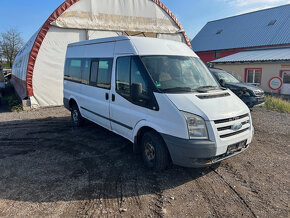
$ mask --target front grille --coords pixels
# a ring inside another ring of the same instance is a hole
[[[219,134],[219,137],[223,139],[226,138],[237,135],[241,134],[246,131],[249,130],[250,126],[250,119],[249,114],[245,114],[238,116],[224,119],[216,120],[214,122],[216,127]]]
[[[214,121],[216,125],[217,124],[224,123],[232,121],[235,121],[241,119],[245,117],[246,117],[250,116],[247,114],[245,114],[240,116],[224,119]]]
[[[239,134],[248,130],[248,128],[245,129],[231,133],[219,136],[221,137],[219,138],[225,138]]]
[[[228,126],[217,128],[218,131],[221,131],[230,129],[233,127],[230,125]],[[247,121],[242,122],[242,125],[245,125],[249,123],[249,120]]]

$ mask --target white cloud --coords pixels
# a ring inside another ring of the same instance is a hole
[[[232,6],[241,7],[245,7],[253,5],[261,5],[261,9],[262,8],[264,4],[264,7],[269,7],[277,5],[289,4],[290,2],[290,0],[221,0],[223,1],[232,5]],[[265,6],[266,5],[268,6]]]
[[[288,0],[232,0],[231,3],[239,7],[248,6],[250,5],[263,4],[269,5],[284,4],[290,3],[290,1]]]
[[[229,5],[230,5],[231,8],[233,8],[237,9],[237,13],[240,14],[256,11],[273,7],[288,4],[290,4],[290,0],[218,0]]]
[[[271,6],[260,6],[262,7],[257,7],[245,9],[238,12],[238,15],[247,13],[256,11],[265,9],[273,7]]]

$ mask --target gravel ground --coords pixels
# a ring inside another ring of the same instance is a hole
[[[68,112],[63,107],[16,113],[0,113],[0,217],[193,217],[289,217],[289,178],[290,114],[283,114],[266,110],[262,108],[255,108],[252,113],[255,130],[255,138],[249,149],[244,153],[224,161],[219,165],[204,169],[189,169],[175,166],[161,173],[153,173],[147,170],[143,165],[140,157],[132,153],[130,142],[94,124],[88,122],[85,126],[79,129],[72,129]]]

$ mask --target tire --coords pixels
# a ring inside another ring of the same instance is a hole
[[[169,160],[170,160],[168,151],[166,145],[159,134],[153,131],[149,131],[144,133],[141,140],[141,144],[142,156],[144,163],[146,166],[148,168],[155,171],[161,171],[165,169],[166,169],[169,164]]]
[[[84,122],[84,118],[81,116],[78,106],[75,104],[74,103],[71,109],[71,118],[73,127],[78,127],[82,126],[83,122]]]

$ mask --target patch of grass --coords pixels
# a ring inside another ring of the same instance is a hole
[[[1,64],[3,69],[11,69],[11,68],[8,63],[0,63]]]
[[[16,94],[12,94],[5,96],[5,98],[6,102],[7,100],[8,109],[11,111],[15,112],[19,112],[23,110],[22,108],[22,104],[20,100],[14,95]]]
[[[265,96],[265,105],[266,109],[271,110],[273,110],[285,113],[290,113],[290,102],[282,99],[283,98],[279,98],[270,96]]]

